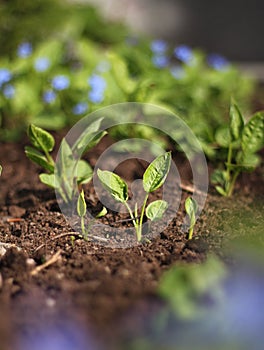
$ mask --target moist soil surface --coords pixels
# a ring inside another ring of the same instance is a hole
[[[173,152],[184,188],[181,193],[181,203],[177,214],[165,229],[149,241],[126,248],[117,248],[105,246],[104,241],[85,240],[68,224],[60,210],[53,190],[40,183],[37,175],[42,171],[24,156],[24,141],[19,144],[5,143],[0,147],[0,158],[3,169],[0,184],[1,191],[0,244],[0,350],[19,349],[62,349],[60,345],[49,347],[49,339],[59,337],[58,334],[67,334],[73,347],[64,346],[65,349],[118,349],[118,342],[124,329],[131,327],[135,330],[146,314],[150,313],[162,302],[156,292],[159,279],[164,271],[174,264],[186,263],[201,263],[211,251],[223,258],[229,260],[222,251],[226,241],[242,233],[241,226],[244,220],[244,230],[247,234],[249,226],[254,233],[264,228],[254,217],[262,215],[264,186],[263,169],[259,168],[253,173],[240,176],[233,199],[219,197],[213,188],[209,189],[205,206],[198,220],[193,239],[188,242],[186,233],[183,229],[184,201],[189,194],[184,186],[191,187],[191,172],[187,161],[178,152]],[[132,159],[124,166],[120,168],[119,174],[130,182],[141,177],[144,171],[144,164]],[[111,224],[115,227],[130,225],[125,214],[119,214],[109,211],[102,222]],[[85,186],[85,197],[95,214],[101,208],[91,183]],[[93,166],[102,150],[111,144],[111,139],[105,137],[97,147],[86,156]],[[240,230],[232,230],[234,217],[240,222]],[[136,309],[141,311],[136,317],[132,317]],[[57,142],[62,137],[56,136]],[[156,197],[160,196],[159,190]]]

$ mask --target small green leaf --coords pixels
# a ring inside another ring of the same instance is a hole
[[[215,188],[217,192],[223,196],[227,196],[227,192],[221,187],[220,186],[216,186]]]
[[[143,176],[143,184],[144,190],[148,193],[155,191],[157,189],[162,186],[165,181],[169,171],[171,162],[171,154],[170,152],[166,152],[166,153],[156,158],[148,167],[145,172]]]
[[[87,208],[84,196],[84,191],[82,190],[79,195],[78,197],[77,206],[77,212],[80,217],[84,217],[86,213]]]
[[[110,193],[113,198],[119,202],[125,203],[128,199],[128,187],[125,181],[119,177],[119,176],[112,172],[108,171],[103,171],[99,169],[98,168],[97,173],[98,177],[105,189]]]
[[[98,131],[101,123],[103,119],[102,117],[94,122],[89,125],[83,132],[78,139],[77,139],[72,148],[73,153],[77,153],[77,155],[81,155],[88,150],[94,147],[102,138],[104,136],[108,133],[104,131]]]
[[[232,141],[235,141],[240,139],[243,131],[244,125],[244,119],[241,112],[240,111],[238,106],[232,101],[230,109],[230,135],[232,139]]]
[[[151,203],[150,203],[146,209],[146,216],[152,221],[160,220],[167,209],[168,208],[168,204],[166,201],[162,200],[157,200]]]
[[[0,164],[0,176],[2,173],[2,166]]]
[[[48,161],[44,155],[42,153],[35,149],[29,146],[26,146],[25,149],[25,153],[28,158],[32,161],[39,165],[48,171],[52,173],[54,172],[54,166],[48,162]]]
[[[39,175],[40,181],[44,184],[52,188],[56,188],[55,179],[55,175],[53,174],[49,174],[43,173]]]
[[[83,160],[79,160],[76,170],[77,182],[79,184],[85,184],[89,182],[92,179],[93,175],[93,170],[89,164],[85,161]]]
[[[220,126],[216,131],[215,136],[215,140],[219,146],[224,148],[228,148],[231,141],[230,131],[228,126]]]
[[[252,153],[254,153],[263,147],[264,143],[264,112],[259,112],[253,116],[245,126],[242,135],[242,144],[241,142],[242,149],[245,154]]]
[[[96,215],[96,218],[100,218],[106,215],[107,214],[107,210],[104,206],[101,211]]]
[[[227,176],[225,175],[227,175],[225,170],[216,169],[212,174],[211,177],[211,182],[214,184],[219,184],[223,186],[224,186],[224,185],[227,180]]]
[[[198,210],[198,205],[196,201],[196,200],[191,197],[188,197],[185,202],[185,209],[190,219],[191,225],[191,227],[194,226],[195,222],[195,216]]]
[[[46,131],[38,127],[33,124],[30,124],[28,130],[28,135],[32,144],[38,149],[43,151],[47,153],[51,152],[53,150],[55,143],[55,141],[52,135]]]

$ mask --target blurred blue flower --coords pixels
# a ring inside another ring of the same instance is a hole
[[[50,60],[46,57],[40,57],[35,60],[34,65],[35,70],[39,72],[43,72],[47,70],[50,66]]]
[[[104,78],[98,75],[94,74],[88,79],[88,84],[90,85],[92,89],[98,90],[104,90],[106,86],[106,83]]]
[[[9,82],[11,80],[12,76],[11,72],[6,68],[0,68],[0,88],[1,88],[3,84]]]
[[[208,65],[217,70],[223,70],[227,68],[230,64],[228,60],[224,57],[218,54],[210,54],[207,59]]]
[[[88,93],[88,97],[90,101],[96,104],[101,103],[103,101],[104,97],[104,95],[103,91],[97,90],[92,90]]]
[[[185,45],[181,45],[177,47],[176,47],[174,51],[174,54],[176,58],[183,62],[187,64],[191,62],[193,58],[194,57],[193,52],[191,48]]]
[[[76,104],[73,108],[72,110],[73,114],[78,115],[84,114],[84,113],[88,111],[88,103],[84,102],[79,102],[81,103]]]
[[[155,40],[153,41],[152,41],[151,45],[151,49],[153,53],[158,54],[164,54],[166,51],[168,46],[166,42],[163,40]]]
[[[55,92],[51,90],[48,90],[44,92],[43,96],[43,100],[44,102],[49,104],[53,102],[56,98],[56,94]]]
[[[70,83],[69,78],[67,76],[63,75],[56,75],[52,80],[52,85],[54,89],[60,91],[65,89],[69,87]]]
[[[167,66],[168,66],[169,62],[169,60],[167,56],[161,55],[156,55],[152,57],[152,61],[155,67],[156,66],[158,68],[163,68]]]
[[[21,43],[18,47],[17,51],[17,55],[22,58],[26,58],[30,56],[32,52],[32,47],[31,43],[27,42],[25,42]]]
[[[186,74],[183,68],[179,66],[175,66],[171,68],[170,71],[172,75],[175,79],[182,79],[185,75]]]
[[[9,99],[13,98],[13,97],[15,93],[15,89],[13,85],[9,84],[5,86],[4,85],[3,92],[4,96]]]

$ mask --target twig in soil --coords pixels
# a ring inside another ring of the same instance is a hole
[[[12,223],[24,221],[24,219],[20,218],[11,217],[7,216],[3,217],[0,219],[3,223],[4,222]]]
[[[40,272],[40,271],[57,262],[59,259],[61,255],[61,250],[58,250],[55,255],[52,256],[48,261],[41,265],[36,267],[36,268],[31,271],[31,275],[33,276]]]
[[[183,190],[187,192],[192,193],[192,194],[195,193],[203,195],[206,195],[206,193],[202,191],[197,189],[197,188],[190,184],[188,185],[189,184],[184,185],[186,184],[180,184],[179,187]]]

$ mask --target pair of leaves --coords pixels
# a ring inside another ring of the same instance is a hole
[[[156,158],[148,167],[145,172],[143,176],[143,185],[145,192],[150,193],[156,190],[162,186],[165,181],[168,174],[171,162],[171,152],[166,152],[166,153]],[[97,173],[99,179],[104,187],[111,195],[115,200],[119,202],[124,203],[128,200],[128,187],[125,181],[116,174],[112,172],[108,171],[103,171],[98,169]]]

